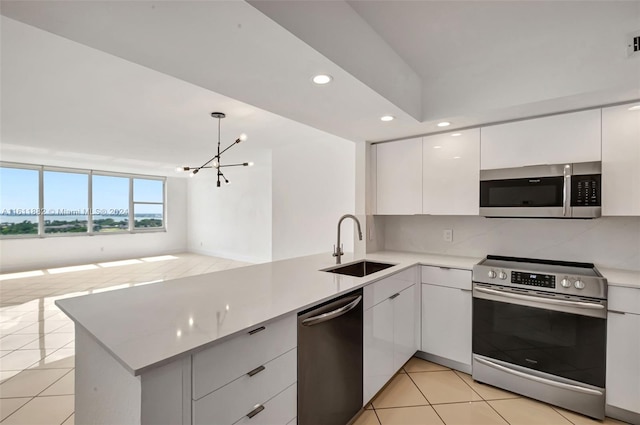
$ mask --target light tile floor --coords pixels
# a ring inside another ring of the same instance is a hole
[[[364,410],[354,425],[498,425],[556,425],[625,424],[609,418],[601,422],[572,412],[473,381],[470,375],[413,357]]]
[[[71,268],[51,269],[28,273],[0,274],[0,424],[21,424],[72,425],[74,421],[74,370],[75,364],[74,323],[53,304],[57,299],[147,284],[159,284],[167,280],[243,266],[248,264],[231,260],[192,254],[180,254],[137,259],[133,261],[104,263]]]

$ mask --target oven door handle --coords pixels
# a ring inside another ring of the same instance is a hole
[[[506,367],[476,356],[474,356],[474,360],[482,364],[507,373],[520,377],[544,384],[583,393],[589,395],[602,396],[603,392],[596,390],[575,385],[559,382],[544,378],[535,376]]]
[[[586,309],[601,310],[605,308],[602,304],[597,304],[595,303],[572,301],[551,299],[542,297],[537,297],[512,293],[483,287],[475,287],[474,289],[479,292],[510,298],[548,304],[568,306]]]

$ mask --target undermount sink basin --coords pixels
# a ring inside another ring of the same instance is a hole
[[[331,269],[327,269],[323,271],[339,274],[347,275],[357,277],[363,277],[377,272],[388,268],[393,266],[393,264],[388,264],[363,260],[358,262],[342,266],[335,267]]]

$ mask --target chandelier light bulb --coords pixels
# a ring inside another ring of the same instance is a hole
[[[246,133],[241,133],[238,138],[238,140],[242,142],[246,141],[248,137]]]
[[[254,165],[254,162],[248,162],[248,166],[250,166],[250,167]]]
[[[215,168],[219,168],[219,162],[216,160],[215,159],[212,163],[212,166]]]
[[[184,171],[184,167],[176,167],[175,171],[179,172]]]
[[[189,174],[189,178],[190,176],[191,178],[195,176],[195,172],[193,171]]]

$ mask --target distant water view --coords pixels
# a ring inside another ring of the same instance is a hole
[[[25,221],[32,222],[38,222],[38,215],[0,215],[0,223],[7,223],[12,224],[17,223],[21,223]],[[78,220],[83,221],[87,221],[87,215],[44,215],[44,221],[74,221]],[[112,219],[116,221],[128,220],[128,215],[93,215],[94,220],[108,219]],[[136,218],[162,218],[161,214],[138,214],[133,217]]]
[[[86,233],[88,230],[88,215],[44,215],[44,232],[49,234],[54,233]],[[0,215],[0,234],[5,235],[38,235],[38,215]],[[93,215],[93,232],[105,233],[108,232],[123,232],[129,230],[129,219],[127,215]],[[163,226],[163,219],[162,214],[145,213],[147,214],[134,214],[134,228],[138,229],[145,228],[158,228]]]

